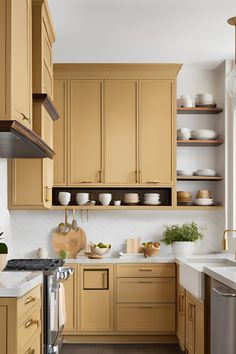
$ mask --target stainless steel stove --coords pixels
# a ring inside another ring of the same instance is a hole
[[[59,297],[60,281],[69,278],[73,273],[73,269],[69,267],[63,267],[64,263],[64,260],[58,259],[10,259],[8,262],[4,270],[11,271],[26,271],[24,270],[33,271],[42,271],[44,276],[43,287],[43,316],[44,320],[43,331],[43,343],[44,347],[43,352],[45,354],[53,354],[51,353],[59,354],[62,342],[62,337],[63,325],[61,325],[59,318]]]

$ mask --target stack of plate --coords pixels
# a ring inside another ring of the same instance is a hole
[[[218,135],[218,133],[216,131],[208,129],[198,129],[200,130],[195,130],[191,131],[191,139],[202,140],[209,140],[216,139]]]
[[[213,94],[205,93],[207,94],[200,93],[202,94],[197,94],[195,97],[195,103],[196,107],[215,107],[216,105],[215,100]]]
[[[157,205],[161,204],[160,199],[160,194],[156,193],[145,193],[144,196],[144,204],[147,205]]]
[[[181,176],[186,177],[193,176],[194,172],[195,171],[189,170],[177,170],[177,176]]]
[[[190,192],[184,191],[177,191],[177,204],[180,205],[191,205],[192,203],[192,196]]]
[[[209,169],[200,169],[196,171],[196,175],[199,176],[213,177],[217,175],[215,174],[217,174],[215,170]]]
[[[124,203],[127,204],[137,204],[139,201],[139,197],[138,193],[126,193],[124,196]]]

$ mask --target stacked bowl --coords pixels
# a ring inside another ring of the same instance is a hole
[[[199,190],[196,195],[195,204],[199,206],[208,206],[213,204],[212,194],[211,193],[209,190]]]
[[[139,197],[138,193],[125,193],[124,196],[124,203],[127,204],[137,204],[139,201]]]
[[[160,194],[156,193],[145,193],[144,196],[144,204],[147,205],[157,205],[161,204],[160,199]]]
[[[192,196],[190,192],[184,191],[177,191],[177,204],[180,205],[191,205],[192,203]]]
[[[198,107],[212,107],[216,106],[215,100],[213,94],[205,93],[207,94],[202,93],[201,94],[197,94],[195,97],[195,105]]]

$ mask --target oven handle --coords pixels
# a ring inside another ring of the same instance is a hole
[[[226,297],[236,297],[236,293],[225,293],[221,292],[215,288],[213,288],[211,289],[219,295],[219,296]]]

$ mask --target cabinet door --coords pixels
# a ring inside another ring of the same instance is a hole
[[[184,351],[185,347],[185,290],[182,286],[178,284],[177,287],[177,335],[179,340],[179,344],[182,350]]]
[[[187,293],[186,295],[186,336],[185,338],[186,342],[186,347],[188,354],[195,354],[195,307],[192,301],[191,302],[191,298]]]
[[[205,353],[205,349],[204,332],[205,334],[204,327],[204,305],[202,304],[197,305],[196,303],[195,310],[195,339],[196,337],[195,346],[195,354],[203,354]]]
[[[1,347],[1,354],[7,354],[7,324],[8,320],[7,315],[7,306],[1,305],[0,306],[0,319],[1,317],[0,325],[0,329]]]
[[[32,53],[31,32],[32,27],[31,20],[31,0],[11,0],[12,4],[12,9],[11,13],[12,17],[12,47],[11,58],[12,62],[11,79],[12,109],[12,118],[20,121],[20,122],[28,127],[32,127],[32,86],[31,82],[32,76],[32,58],[31,51]]]
[[[42,172],[43,176],[43,205],[47,208],[51,208],[52,204],[52,197],[53,177],[53,160],[48,158],[44,158],[42,164],[42,168],[43,168]],[[37,187],[40,188],[40,186]]]
[[[137,148],[136,144],[137,138],[137,82],[133,80],[106,80],[105,83],[105,183],[121,183],[128,184],[137,182]]]
[[[55,155],[53,158],[53,164],[54,186],[65,186],[67,183],[67,147],[66,143],[67,129],[68,120],[67,119],[67,84],[66,80],[58,79],[54,79],[54,103],[61,118],[53,122],[53,150],[55,151]]]
[[[44,18],[42,20],[42,36],[43,48],[42,73],[42,82],[43,92],[47,93],[52,99],[53,97],[53,72],[52,51],[52,46],[49,39],[47,32],[46,22]]]
[[[97,183],[101,182],[102,156],[102,80],[71,80],[71,87],[70,112],[69,133],[68,137],[69,145],[69,185],[75,185],[83,183]]]
[[[80,276],[81,280],[80,311],[80,332],[111,332],[113,329],[113,270],[112,266],[102,266],[100,270],[99,267],[94,267],[94,269],[85,266],[80,268],[82,268]]]
[[[171,80],[142,80],[140,84],[140,142],[139,147],[140,157],[139,161],[140,165],[139,177],[141,183],[152,183],[169,184],[173,183],[173,170],[172,165],[174,157],[173,152],[173,131],[172,133],[173,115],[172,108],[173,104],[172,100],[173,94],[173,84]]]
[[[77,281],[76,283],[77,275],[77,266],[75,265],[68,264],[68,266],[73,268],[74,272],[72,276],[71,276],[66,280],[62,282],[64,286],[65,290],[66,312],[66,323],[64,329],[64,334],[71,334],[76,332],[77,330],[77,304],[76,300],[77,288]]]

